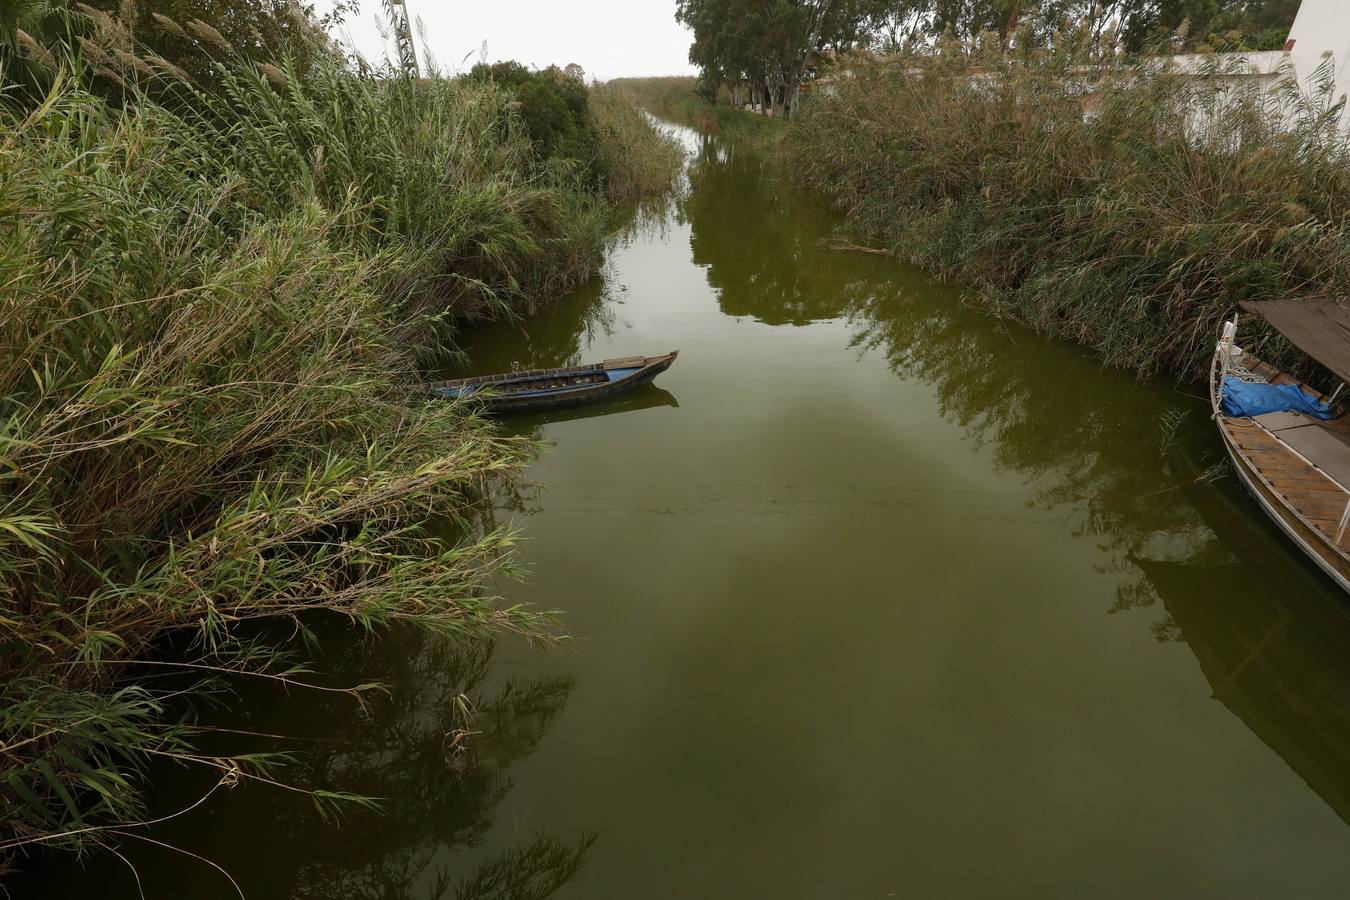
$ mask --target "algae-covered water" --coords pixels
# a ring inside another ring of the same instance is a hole
[[[756,158],[684,132],[692,154],[687,188],[613,241],[603,276],[535,320],[468,335],[474,372],[681,350],[679,362],[653,386],[609,406],[511,421],[509,427],[553,442],[533,472],[545,488],[503,505],[524,539],[525,582],[501,587],[511,599],[562,611],[572,640],[556,651],[506,643],[464,649],[405,634],[378,645],[335,637],[324,662],[335,683],[383,674],[395,687],[367,716],[343,696],[242,695],[232,720],[240,728],[290,736],[303,759],[286,776],[304,784],[383,797],[381,814],[356,810],[332,828],[303,797],[259,787],[230,790],[146,833],[221,864],[248,898],[557,898],[583,900],[694,898],[1343,897],[1350,888],[1350,609],[1218,470],[1219,448],[1194,390],[1102,371],[1091,357],[968,310],[954,291],[889,259],[827,249],[835,218],[762,172]],[[228,878],[196,858],[130,838],[119,845],[154,898],[238,897]],[[129,867],[105,854],[83,867],[59,859],[21,888],[37,896],[137,897]],[[159,772],[154,814],[170,814],[196,797],[194,776]]]

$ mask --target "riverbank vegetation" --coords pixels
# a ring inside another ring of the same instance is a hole
[[[1329,90],[1307,97],[1291,79],[1278,93],[1225,80],[1222,60],[1212,59],[1202,77],[1165,71],[1143,60],[1089,66],[1072,55],[960,54],[854,60],[828,93],[806,106],[784,143],[789,168],[799,180],[844,211],[850,236],[975,288],[979,301],[997,314],[1020,319],[1046,334],[1089,345],[1109,364],[1144,374],[1167,371],[1200,376],[1208,363],[1218,322],[1243,300],[1337,295],[1350,288],[1350,228],[1340,199],[1350,187],[1350,155]]]
[[[215,786],[282,781],[281,756],[199,748],[198,700],[222,700],[240,677],[303,693],[314,617],[328,612],[371,632],[401,622],[453,637],[507,630],[545,638],[554,632],[549,614],[499,602],[484,585],[511,564],[511,533],[478,525],[481,500],[498,480],[515,478],[531,451],[457,405],[428,401],[419,389],[421,367],[447,353],[455,324],[470,316],[523,314],[593,273],[614,201],[661,186],[612,162],[627,157],[678,166],[670,142],[607,96],[584,116],[594,147],[585,159],[532,139],[514,86],[491,78],[407,77],[343,57],[313,20],[302,19],[284,43],[243,49],[210,23],[150,16],[166,46],[189,48],[198,71],[141,38],[143,22],[86,6],[32,35],[22,15],[5,20],[5,90],[0,99],[0,583],[0,868],[36,847],[116,847],[143,817],[146,765],[165,759],[211,772]],[[293,785],[325,808],[345,799],[340,785]],[[357,703],[373,687],[341,686]]]
[[[1144,375],[1165,371],[1199,376],[1207,365],[1217,322],[1245,299],[1340,295],[1350,288],[1350,230],[1338,200],[1349,187],[1350,156],[1328,67],[1301,85],[1290,70],[1275,75],[1276,86],[1242,76],[1241,59],[1203,52],[1183,71],[1166,63],[1175,51],[1264,47],[1287,32],[1298,4],[1109,4],[963,4],[960,10],[926,2],[843,5],[805,1],[777,11],[797,29],[761,34],[757,41],[785,40],[810,50],[808,90],[774,148],[785,172],[844,212],[845,245],[890,253],[975,289],[970,294],[993,312],[1091,347],[1108,363]],[[768,55],[743,52],[756,42],[730,39],[737,29],[766,30],[768,25],[729,17],[736,0],[686,0],[677,15],[696,29],[691,57],[703,70],[699,84],[664,102],[674,109],[715,98],[736,103],[736,87],[761,82]],[[1261,353],[1288,366],[1298,361],[1269,333]],[[796,104],[775,94],[767,81],[768,111],[789,113]],[[668,79],[633,92],[659,95],[678,92]]]
[[[599,163],[604,170],[610,198],[616,202],[631,201],[659,194],[670,186],[684,164],[684,151],[677,141],[665,138],[655,139],[659,136],[653,122],[645,116],[635,98],[610,83],[592,85],[589,94],[589,108],[598,133],[597,143]]]
[[[700,89],[700,80],[691,76],[656,77],[612,79],[606,87],[626,97],[626,106],[637,106],[660,118],[687,126],[705,134],[722,136],[740,143],[765,144],[781,132],[781,121],[754,114],[713,99]]]

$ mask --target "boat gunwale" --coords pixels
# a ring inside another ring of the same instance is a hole
[[[609,371],[608,363],[643,361],[640,366],[614,366],[614,368],[633,368],[637,370],[622,379],[597,385],[617,384],[657,364],[673,361],[679,351],[673,351],[667,354],[651,357],[629,357],[576,366],[569,366],[541,369],[523,370],[486,376],[474,376],[430,382],[425,386],[430,390],[435,390],[476,385],[484,386],[568,375],[584,375]],[[582,385],[578,389],[590,386]]]
[[[570,406],[599,401],[619,395],[640,385],[650,383],[675,362],[679,350],[653,357],[620,357],[585,366],[511,373],[509,378],[471,378],[435,383],[427,388],[432,392],[469,386],[487,390],[472,390],[457,399],[479,403],[488,413],[505,413]],[[496,394],[491,390],[493,386],[525,380],[554,377],[564,374],[587,374],[606,373],[627,370],[623,377],[546,390],[523,390]]]
[[[427,388],[433,390],[478,385],[503,384],[519,381],[525,381],[567,375],[583,375],[606,371],[602,362],[581,366],[562,367],[547,369],[522,370],[517,372],[501,373],[488,376],[478,376],[429,382]]]

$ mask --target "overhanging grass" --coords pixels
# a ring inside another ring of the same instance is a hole
[[[143,813],[140,774],[149,760],[165,757],[216,771],[220,783],[276,779],[277,757],[196,753],[196,731],[169,700],[196,689],[138,677],[151,650],[173,646],[155,665],[202,678],[253,677],[296,687],[304,680],[308,616],[329,613],[374,630],[400,620],[452,637],[506,629],[546,638],[553,630],[549,614],[500,603],[484,584],[510,566],[512,535],[475,527],[481,498],[497,480],[515,478],[533,448],[501,435],[463,408],[424,397],[418,363],[443,351],[448,322],[488,312],[517,315],[592,273],[607,224],[608,204],[579,178],[577,162],[541,157],[521,127],[509,92],[491,83],[379,78],[323,54],[304,70],[221,61],[215,91],[204,94],[153,62],[126,68],[112,102],[67,75],[37,107],[12,94],[0,95],[0,545],[0,820],[0,866],[22,847],[111,845]],[[323,806],[348,797],[322,790],[312,796]]]

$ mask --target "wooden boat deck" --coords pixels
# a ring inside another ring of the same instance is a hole
[[[1333,544],[1344,553],[1350,545],[1350,528],[1337,544],[1336,535],[1350,494],[1321,468],[1308,460],[1273,432],[1255,420],[1220,418],[1220,427],[1269,489],[1308,525],[1317,530],[1328,544]],[[1330,422],[1302,426],[1317,429]],[[1347,423],[1338,423],[1338,430],[1347,431]]]

